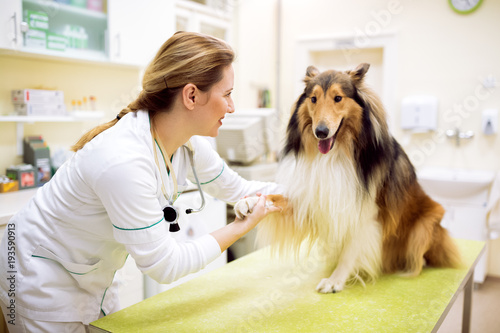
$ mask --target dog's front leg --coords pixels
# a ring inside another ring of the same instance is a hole
[[[350,241],[346,242],[342,251],[339,257],[338,264],[332,274],[329,278],[322,279],[316,288],[318,292],[322,293],[339,292],[343,289],[347,280],[354,274],[362,272],[371,279],[377,278],[381,272],[382,242],[382,230],[381,226],[377,221],[370,219],[363,220],[365,221],[350,237]]]
[[[353,272],[356,265],[357,259],[359,255],[359,251],[356,247],[351,240],[344,248],[340,256],[337,266],[329,278],[323,278],[317,286],[315,290],[321,293],[334,293],[342,291],[344,287],[347,280]]]

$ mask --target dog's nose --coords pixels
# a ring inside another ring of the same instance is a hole
[[[316,127],[315,132],[316,137],[320,139],[324,139],[328,137],[329,131],[328,127],[322,124],[321,124]]]

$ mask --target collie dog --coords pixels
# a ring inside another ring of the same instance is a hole
[[[431,199],[422,189],[417,180],[415,170],[408,157],[396,140],[389,133],[384,109],[380,100],[363,82],[370,64],[361,64],[355,70],[342,72],[331,70],[320,73],[314,66],[308,67],[304,81],[305,89],[296,102],[287,129],[286,141],[280,160],[277,182],[285,186],[284,195],[270,195],[267,199],[283,209],[282,213],[272,213],[259,224],[257,239],[271,245],[281,253],[293,251],[296,255],[304,243],[310,250],[316,244],[327,250],[328,263],[335,266],[331,276],[320,281],[316,289],[320,293],[340,292],[351,279],[374,280],[383,273],[399,273],[409,276],[418,276],[425,264],[436,267],[461,267],[461,258],[455,244],[440,223],[444,213],[443,207]],[[252,197],[243,199],[234,206],[238,217],[243,217],[251,212],[256,200]]]

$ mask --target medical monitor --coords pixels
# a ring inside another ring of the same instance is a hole
[[[219,128],[219,134],[216,139],[217,151],[226,161],[238,164],[250,164],[267,155],[275,156],[280,147],[280,124],[278,115],[276,109],[264,108],[258,108],[254,109],[237,109],[233,114],[227,114],[223,121],[223,125]]]

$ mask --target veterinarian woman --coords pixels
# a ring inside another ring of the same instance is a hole
[[[73,148],[77,152],[57,172],[51,181],[38,190],[33,200],[10,220],[7,228],[12,231],[11,243],[4,235],[0,255],[0,297],[5,318],[10,332],[85,332],[88,323],[117,310],[117,300],[111,286],[116,271],[122,267],[128,255],[132,256],[141,271],[160,283],[168,283],[203,268],[243,235],[256,226],[263,217],[278,209],[265,206],[265,197],[261,196],[253,213],[195,241],[180,244],[173,239],[169,230],[170,215],[175,213],[175,200],[187,185],[186,177],[196,180],[187,173],[192,169],[190,159],[192,151],[197,178],[207,193],[227,202],[235,202],[247,194],[279,192],[276,184],[246,181],[227,167],[208,142],[195,135],[215,137],[226,113],[235,112],[231,95],[234,77],[232,65],[234,54],[230,47],[221,40],[200,34],[179,32],[164,43],[145,72],[142,93],[113,120],[92,130],[81,138]]]

